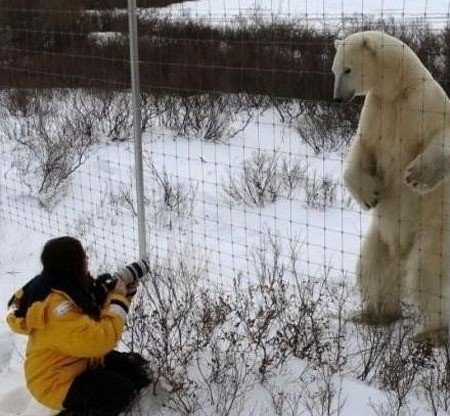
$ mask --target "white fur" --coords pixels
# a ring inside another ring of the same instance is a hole
[[[410,288],[423,317],[424,332],[448,327],[448,284],[450,261],[450,225],[449,220],[450,196],[450,102],[444,91],[410,48],[399,40],[380,32],[370,31],[354,34],[335,44],[337,50],[333,65],[335,77],[334,97],[344,102],[356,95],[366,96],[357,132],[345,161],[344,179],[347,189],[363,208],[372,210],[372,218],[370,228],[364,240],[357,272],[363,300],[363,312],[379,321],[397,316],[400,312],[400,300]]]

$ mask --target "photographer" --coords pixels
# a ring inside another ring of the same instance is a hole
[[[43,268],[42,273],[31,280],[11,298],[8,304],[9,310],[7,321],[12,330],[28,336],[25,370],[27,385],[32,395],[41,403],[53,409],[64,409],[60,415],[95,416],[117,415],[130,404],[140,389],[150,384],[146,360],[137,354],[113,351],[121,337],[125,323],[131,298],[136,293],[136,280],[149,271],[146,261],[133,263],[123,270],[123,279],[119,276],[104,275],[97,281],[89,275],[87,256],[80,242],[73,237],[61,237],[49,241],[45,244],[41,257]]]

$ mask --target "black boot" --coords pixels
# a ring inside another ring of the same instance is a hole
[[[117,372],[129,378],[133,382],[136,392],[151,384],[152,380],[151,372],[149,366],[149,362],[139,354],[130,352],[126,353],[113,351],[105,356],[105,367]]]
[[[135,368],[134,380],[136,384],[138,390],[139,390],[151,384],[153,378],[149,366],[149,361],[144,358],[138,353],[126,353],[127,360],[129,361],[131,366]]]

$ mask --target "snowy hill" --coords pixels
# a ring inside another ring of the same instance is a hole
[[[401,19],[407,19],[426,16],[429,21],[442,25],[448,19],[449,3],[444,0],[393,0],[389,1],[377,0],[370,1],[358,0],[303,0],[299,1],[289,0],[199,0],[170,6],[164,9],[162,13],[166,13],[174,15],[189,15],[195,18],[204,18],[213,22],[229,20],[235,17],[252,15],[256,11],[262,15],[271,15],[283,18],[307,18],[313,20],[326,18],[329,22],[333,19],[340,19],[344,14],[348,16],[362,14],[378,17],[387,17],[391,16]]]

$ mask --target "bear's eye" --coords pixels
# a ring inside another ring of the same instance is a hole
[[[350,68],[346,68],[344,71],[345,74],[350,74],[351,73],[351,69]]]

